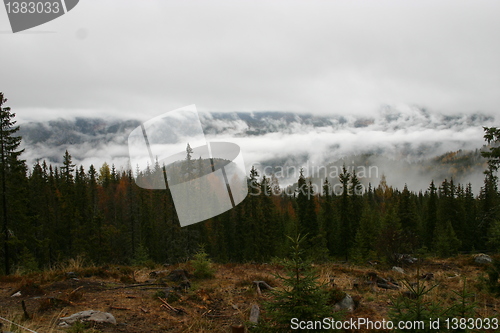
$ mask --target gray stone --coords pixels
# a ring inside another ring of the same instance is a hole
[[[254,324],[257,324],[258,322],[260,310],[258,305],[256,304],[252,304],[249,321]]]
[[[392,269],[392,271],[399,272],[397,273],[405,274],[405,272],[403,268],[397,266],[393,266]]]
[[[491,257],[489,255],[483,254],[479,254],[475,256],[474,261],[479,264],[487,264],[492,262],[493,261]]]
[[[115,325],[117,324],[115,317],[110,313],[92,310],[88,310],[86,311],[82,311],[74,314],[68,317],[59,318],[60,322],[60,326],[68,327],[66,325],[71,325],[78,321],[89,321],[99,323],[109,323]]]
[[[411,265],[417,262],[419,260],[409,254],[396,254],[397,262],[403,265]]]
[[[355,303],[351,296],[349,294],[345,294],[347,295],[339,302],[334,305],[334,310],[336,311],[340,311],[345,310],[349,312],[353,312],[355,307]]]

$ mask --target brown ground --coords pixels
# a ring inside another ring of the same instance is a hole
[[[180,264],[176,266],[134,269],[127,267],[74,267],[24,276],[0,277],[0,316],[14,321],[39,332],[138,332],[230,332],[231,324],[241,324],[248,320],[251,306],[269,298],[269,293],[265,291],[259,297],[251,281],[264,280],[273,286],[280,286],[272,274],[279,271],[279,267],[263,264],[237,264],[215,265],[217,271],[215,279],[203,280],[191,279],[191,288],[186,291],[180,291],[178,300],[169,299],[168,304],[184,313],[179,314],[165,307],[158,296],[167,287],[175,287],[178,283],[165,280],[165,275],[177,267],[193,272],[189,264]],[[391,299],[407,289],[402,286],[400,290],[387,290],[367,284],[371,271],[381,277],[399,282],[406,278],[411,282],[416,281],[417,274],[434,273],[434,280],[424,283],[440,285],[427,297],[442,301],[444,305],[451,305],[457,298],[450,290],[459,290],[463,284],[463,278],[467,277],[469,289],[475,293],[475,300],[478,305],[476,312],[477,317],[498,316],[500,301],[486,292],[479,281],[479,276],[485,276],[485,267],[474,264],[470,255],[446,260],[428,260],[419,266],[406,267],[406,275],[376,266],[352,266],[344,264],[326,264],[317,266],[323,281],[330,281],[331,277],[336,287],[361,301],[359,307],[347,317],[362,317],[378,320],[386,318]],[[117,325],[95,325],[79,330],[70,330],[57,327],[58,318],[70,315],[77,312],[89,309],[110,312],[116,317]],[[32,317],[28,320],[23,319],[22,301],[25,302],[27,313]],[[69,278],[65,273],[71,271],[77,272],[78,279]],[[151,271],[167,271],[154,277],[149,276]],[[21,297],[11,297],[16,291],[21,291]],[[133,286],[137,284],[149,284],[146,286]]]

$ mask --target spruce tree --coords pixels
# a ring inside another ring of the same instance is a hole
[[[436,227],[434,231],[434,248],[437,253],[442,256],[449,256],[457,252],[461,244],[461,242],[456,235],[454,226],[451,222],[457,219],[456,199],[456,188],[452,180],[450,181],[445,179],[439,189],[439,203],[438,207]]]
[[[260,229],[258,218],[260,209],[260,205],[261,185],[258,178],[259,174],[256,168],[252,166],[248,180],[247,178],[248,191],[248,195],[243,204],[244,206],[244,218],[242,222],[241,229],[242,230],[239,234],[240,245],[243,249],[243,256],[245,260],[254,261],[259,255],[260,250],[258,247],[258,240]]]
[[[465,228],[464,232],[466,236],[463,241],[464,248],[470,251],[481,246],[478,242],[477,215],[477,203],[474,196],[472,189],[472,184],[468,183],[465,191],[464,206],[463,208],[465,212]]]
[[[184,166],[184,179],[187,181],[192,180],[194,177],[194,162],[192,158],[193,150],[188,142],[186,149],[186,159],[183,166]]]
[[[338,211],[339,217],[339,228],[340,240],[338,249],[338,253],[348,259],[348,255],[354,241],[355,234],[355,230],[352,229],[352,219],[350,202],[349,191],[349,186],[351,175],[346,169],[344,164],[342,172],[339,176],[340,181],[342,186],[342,193],[339,200],[339,207]]]
[[[485,131],[484,138],[490,146],[489,147],[489,151],[480,152],[482,156],[488,159],[489,170],[491,170],[494,172],[498,171],[500,164],[500,146],[497,145],[498,142],[500,142],[500,129],[495,127],[483,127]]]
[[[307,181],[304,175],[304,171],[301,167],[299,177],[297,185],[297,192],[296,199],[298,210],[298,229],[299,233],[307,233],[310,226],[309,224],[310,222],[308,216],[308,201],[311,197],[310,189],[308,185]]]
[[[19,191],[23,190],[23,184],[26,178],[26,167],[24,161],[19,158],[24,149],[20,150],[19,147],[22,137],[15,135],[19,130],[19,126],[15,126],[16,122],[13,119],[16,113],[12,113],[10,107],[3,107],[7,100],[0,91],[0,175],[2,199],[2,226],[4,259],[4,273],[8,276],[11,272],[11,254],[9,246],[10,235],[12,226],[10,221],[14,221],[18,212],[22,213],[22,209],[19,209],[18,204],[23,198],[19,196]],[[18,183],[21,179],[23,183]]]
[[[325,286],[318,282],[318,274],[312,266],[310,261],[306,259],[306,255],[303,247],[307,239],[299,235],[293,238],[287,236],[291,243],[290,254],[288,258],[284,259],[280,262],[284,267],[285,275],[278,274],[274,275],[282,282],[282,288],[277,288],[271,291],[274,297],[273,300],[264,304],[266,312],[265,316],[267,320],[258,327],[257,331],[266,332],[292,332],[290,325],[291,318],[297,318],[308,321],[321,320],[327,317],[334,317],[332,307],[327,304],[328,298],[328,292]],[[313,332],[316,330],[302,330],[302,332]]]
[[[353,170],[350,181],[349,190],[350,197],[351,217],[351,226],[350,228],[352,233],[351,240],[352,244],[354,244],[355,233],[358,229],[361,218],[363,211],[363,205],[364,207],[363,198],[363,187],[357,175],[355,170]]]
[[[480,239],[483,243],[486,239],[486,235],[492,223],[500,217],[500,211],[499,207],[500,199],[498,189],[498,178],[497,173],[500,166],[500,147],[498,144],[500,141],[500,129],[495,127],[484,127],[485,133],[484,138],[489,146],[489,151],[484,151],[480,154],[488,160],[488,168],[484,173],[485,175],[484,186],[481,190],[480,198],[481,204],[481,215],[479,225]]]
[[[434,181],[432,181],[428,189],[428,198],[425,211],[425,223],[424,227],[425,235],[424,243],[427,248],[431,248],[433,244],[433,236],[437,221],[437,203],[438,199],[437,194],[437,189],[434,184]]]
[[[415,236],[418,230],[418,222],[416,214],[416,206],[412,199],[412,194],[408,189],[406,183],[403,190],[399,197],[398,208],[398,216],[402,227],[405,233]]]
[[[356,234],[354,246],[352,252],[355,259],[359,261],[375,256],[376,245],[377,239],[379,239],[381,230],[380,227],[380,222],[377,215],[367,202],[365,203],[365,207],[363,208],[360,223]]]
[[[437,253],[441,256],[445,257],[450,256],[456,254],[461,244],[461,242],[456,235],[450,220],[438,220],[434,234],[434,247]]]
[[[332,188],[327,178],[325,182],[323,186],[323,194],[321,198],[321,214],[320,214],[322,223],[320,227],[325,236],[326,240],[326,244],[330,255],[334,254],[336,244],[338,241],[338,231],[335,224],[332,193]]]
[[[72,157],[66,149],[63,159],[63,165],[61,168],[61,180],[59,188],[61,194],[60,198],[61,202],[61,206],[60,208],[62,217],[61,224],[58,228],[59,230],[64,231],[65,237],[61,238],[63,244],[63,250],[68,257],[73,257],[73,245],[75,236],[74,231],[75,225],[75,206],[76,202],[84,198],[76,198],[75,195],[74,173],[76,165],[72,163]]]
[[[306,179],[303,173],[303,169],[301,169],[298,181],[297,196],[297,202],[299,229],[299,233],[307,234],[308,238],[304,246],[308,254],[313,258],[325,261],[327,253],[327,248],[326,239],[323,233],[320,233],[320,231],[316,209],[317,196],[314,190],[314,187],[310,179]]]

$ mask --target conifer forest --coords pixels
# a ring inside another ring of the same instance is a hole
[[[263,176],[253,167],[248,174],[248,197],[234,209],[201,223],[181,228],[168,190],[148,190],[135,186],[132,170],[118,170],[106,163],[86,169],[73,163],[70,151],[63,152],[63,165],[52,165],[42,160],[29,167],[23,160],[13,112],[2,102],[1,116],[2,126],[1,138],[2,234],[2,272],[9,275],[15,268],[30,270],[44,269],[60,261],[82,256],[97,264],[132,264],[136,259],[171,264],[189,260],[202,246],[212,259],[222,263],[269,262],[272,258],[287,255],[286,236],[307,235],[306,251],[316,262],[334,259],[358,262],[373,260],[396,262],[400,254],[429,253],[444,257],[462,253],[499,250],[500,244],[500,213],[497,171],[500,164],[500,129],[485,128],[485,139],[490,148],[482,153],[489,161],[484,174],[484,183],[479,193],[472,193],[471,184],[459,184],[450,179],[437,184],[430,178],[427,190],[416,193],[406,188],[394,188],[382,178],[380,184],[371,184],[363,191],[359,191],[360,183],[355,171],[344,169],[339,178],[341,193],[332,192],[329,178],[324,179],[322,191],[315,190],[308,178],[301,173],[294,191],[282,191],[276,178]],[[185,165],[188,175],[203,170],[202,164],[191,160],[188,146]],[[145,171],[155,173],[161,168],[158,164]]]

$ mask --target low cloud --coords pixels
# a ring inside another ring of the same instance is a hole
[[[493,117],[482,114],[467,114],[445,115],[415,107],[394,107],[384,106],[373,118],[335,116],[325,117],[287,113],[261,113],[201,114],[201,119],[208,141],[228,141],[236,143],[241,147],[248,171],[253,164],[262,169],[267,165],[298,168],[307,165],[323,166],[339,160],[371,153],[369,161],[386,175],[390,184],[401,188],[406,182],[412,190],[425,189],[432,179],[441,179],[444,175],[430,172],[420,176],[415,170],[402,170],[408,166],[402,166],[395,170],[393,161],[417,164],[448,152],[462,150],[474,150],[482,147],[484,143],[482,126],[492,126],[496,123]],[[25,123],[24,130],[26,134],[24,157],[31,166],[37,160],[45,159],[59,165],[65,150],[70,151],[75,163],[88,169],[91,163],[98,169],[104,162],[115,165],[118,170],[130,168],[127,143],[128,133],[140,123],[132,120],[125,124],[119,121],[88,120],[80,119],[80,127],[74,125],[79,121],[62,120],[50,123]],[[481,184],[483,175],[475,170],[464,182],[473,182],[476,190]],[[279,181],[284,185],[295,183],[297,174]]]

